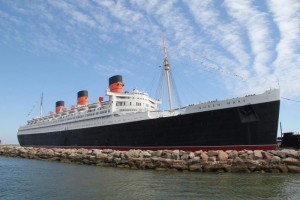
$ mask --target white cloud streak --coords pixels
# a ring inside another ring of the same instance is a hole
[[[7,44],[11,40],[18,41],[27,48],[37,52],[48,51],[69,56],[76,61],[80,60],[87,65],[91,64],[97,72],[131,73],[128,69],[111,67],[112,66],[129,66],[132,71],[136,63],[135,58],[146,56],[145,60],[158,62],[157,52],[161,50],[161,32],[166,32],[171,61],[191,60],[198,66],[187,68],[181,70],[196,73],[202,70],[215,70],[229,89],[239,93],[243,91],[264,90],[270,86],[276,86],[277,77],[281,80],[283,91],[299,97],[300,73],[299,68],[300,8],[299,1],[295,0],[280,1],[276,0],[270,0],[263,2],[224,0],[222,4],[207,0],[161,1],[157,0],[105,1],[101,0],[87,1],[64,1],[50,0],[45,3],[20,4],[16,3],[6,3],[8,12],[0,8],[1,23],[9,28],[0,30]],[[111,50],[114,49],[113,63],[105,60]],[[248,81],[238,81],[233,76],[240,76]],[[92,65],[89,58],[99,58]],[[39,23],[33,23],[33,18]],[[129,55],[134,59],[122,55]],[[14,31],[13,27],[17,27]]]
[[[270,37],[272,34],[270,31],[270,24],[267,17],[267,14],[258,10],[253,4],[253,2],[249,1],[243,1],[225,0],[224,3],[227,9],[229,15],[235,19],[238,23],[246,29],[248,35],[253,56],[254,56],[253,65],[257,76],[262,76],[272,71],[268,67],[272,60],[272,49],[274,46],[274,40]]]
[[[114,67],[107,65],[103,65],[99,64],[95,66],[94,65],[94,70],[98,73],[102,75],[109,76],[111,76],[117,74],[131,74],[131,72],[127,69],[126,68]]]
[[[278,27],[280,34],[280,40],[276,47],[277,55],[274,65],[276,68],[276,75],[279,77],[281,85],[284,90],[284,94],[292,96],[300,96],[299,92],[300,78],[300,45],[299,41],[300,35],[300,2],[296,0],[289,0],[283,1],[269,0],[268,5],[274,17],[273,16],[274,21]]]
[[[249,66],[250,58],[245,49],[245,47],[241,38],[241,29],[237,23],[233,22],[227,21],[221,18],[221,13],[215,7],[214,3],[211,1],[201,1],[193,0],[191,1],[185,1],[187,4],[195,20],[198,24],[199,28],[203,30],[204,34],[207,35],[208,39],[221,47],[231,55],[234,59],[230,66],[225,66],[233,69],[231,70],[236,70],[233,67],[239,68],[237,72],[244,72],[243,75],[246,76],[250,75],[244,70],[244,67]]]

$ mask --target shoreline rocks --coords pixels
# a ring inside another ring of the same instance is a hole
[[[288,149],[266,151],[258,150],[245,150],[239,151],[233,150],[221,151],[223,150],[190,152],[179,150],[158,150],[156,151],[135,149],[127,151],[123,151],[108,149],[86,149],[82,148],[76,149],[48,148],[42,148],[26,147],[7,145],[0,145],[0,156],[26,158],[30,159],[56,161],[58,162],[71,163],[100,166],[108,166],[124,168],[141,169],[166,170],[179,171],[204,172],[244,172],[248,173],[253,172],[286,173],[300,173],[300,151]]]

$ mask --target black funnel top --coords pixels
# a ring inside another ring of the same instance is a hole
[[[83,97],[84,96],[88,96],[88,91],[86,90],[81,90],[83,91],[79,91],[77,94],[77,98]]]
[[[116,75],[109,78],[109,85],[113,84],[114,83],[120,82],[123,83],[122,78],[122,76],[120,75]]]
[[[64,106],[64,101],[57,101],[56,103],[56,107],[60,106]]]

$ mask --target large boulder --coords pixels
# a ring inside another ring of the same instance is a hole
[[[77,150],[77,154],[81,154],[85,155],[88,154],[89,150],[87,149],[81,148]]]
[[[237,157],[233,159],[232,163],[236,165],[239,165],[244,164],[244,160],[239,157]]]
[[[132,149],[130,150],[125,154],[129,157],[127,158],[136,158],[140,157],[141,150],[138,150]]]
[[[186,152],[181,155],[181,160],[188,160],[189,158],[189,153]]]
[[[172,163],[171,167],[181,171],[183,170],[187,170],[188,168],[187,162],[183,160],[174,160]]]
[[[21,148],[20,150],[19,148],[20,157],[27,158],[28,156],[28,151],[30,151],[26,148]]]
[[[254,150],[254,158],[255,160],[262,159],[263,159],[262,151],[260,150]]]
[[[203,171],[202,166],[202,164],[198,163],[194,164],[193,164],[189,166],[189,171],[195,171],[202,172]]]
[[[199,156],[200,158],[200,156],[203,151],[201,150],[197,151],[194,152],[195,156]]]
[[[274,158],[274,155],[269,153],[270,152],[262,151],[261,152],[261,153],[264,159],[271,160],[272,158],[273,156]]]
[[[120,151],[115,151],[113,152],[112,153],[113,157],[118,158],[120,157],[121,153]]]
[[[284,152],[280,150],[273,150],[271,151],[270,152],[270,153],[277,156],[281,158],[285,158],[286,156]]]
[[[298,151],[297,151],[293,149],[283,149],[282,152],[285,153],[286,156],[289,157],[297,158],[298,156]]]
[[[282,163],[284,163],[288,165],[291,165],[300,166],[300,161],[298,159],[290,157],[282,159]]]
[[[228,153],[228,158],[235,159],[237,156],[238,158],[238,152],[235,150],[233,150]]]
[[[189,158],[192,159],[195,157],[195,154],[192,152],[189,153]]]
[[[174,150],[172,153],[172,159],[177,160],[181,159],[180,158],[180,154],[179,150]]]
[[[260,163],[259,164],[258,160],[248,160],[244,162],[246,163],[245,164],[250,171],[261,171],[262,167]]]
[[[216,156],[211,156],[213,157],[208,157],[208,161],[212,162],[212,163],[216,162],[217,158],[216,160]]]
[[[158,150],[155,152],[156,156],[157,157],[161,157],[163,152],[162,150]]]
[[[146,169],[155,169],[155,166],[151,159],[152,158],[144,158],[143,163],[143,168]]]
[[[226,163],[228,162],[222,161],[218,161],[213,163],[208,163],[204,165],[203,166],[204,171],[209,172],[231,172],[231,166]]]
[[[287,167],[289,172],[296,173],[300,173],[300,166],[288,165]]]
[[[156,158],[151,158],[152,163],[155,165],[155,168],[166,168],[166,169],[171,167],[172,163],[174,160],[170,159]]]
[[[142,151],[140,154],[141,157],[146,158],[151,158],[151,153],[147,151]]]
[[[283,173],[288,173],[288,169],[286,165],[284,164],[279,164],[277,168]]]
[[[100,152],[102,153],[98,152],[100,153],[96,153],[96,160],[99,162],[106,162],[108,156],[109,155],[104,153]]]
[[[37,155],[39,158],[46,159],[50,158],[54,156],[54,151],[52,149],[40,148],[38,152],[37,151]]]
[[[208,161],[208,155],[204,152],[202,152],[200,156],[203,161]]]
[[[222,161],[224,161],[228,159],[228,154],[222,150],[218,151],[218,153],[217,160]]]
[[[271,163],[276,164],[281,163],[281,158],[277,156],[273,156],[271,160]]]
[[[218,156],[216,155],[218,155],[218,151],[211,150],[207,152],[208,157]]]
[[[194,157],[193,159],[189,159],[188,162],[190,164],[200,163],[201,160],[200,157],[196,156],[198,157]]]
[[[172,157],[172,151],[166,150],[164,150],[161,155],[161,157],[167,159],[171,159]]]
[[[68,157],[71,161],[75,161],[77,157],[77,154],[75,153],[71,153],[73,154],[69,154]]]
[[[248,159],[248,154],[246,153],[242,153],[244,154],[239,154],[239,157],[244,160]]]
[[[102,153],[109,154],[113,153],[115,151],[111,149],[104,149],[103,148]]]

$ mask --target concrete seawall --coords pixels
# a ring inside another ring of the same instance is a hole
[[[0,156],[28,158],[31,159],[55,161],[67,163],[72,163],[102,166],[108,166],[138,169],[172,170],[177,171],[215,172],[261,172],[284,173],[300,173],[300,151],[288,149],[267,151],[255,150],[256,151],[246,150],[238,151],[234,150],[222,151],[202,151],[190,152],[178,150],[168,150],[148,151],[136,150],[122,151],[107,149],[102,150],[96,149],[81,149],[41,148],[26,147],[6,145],[0,145]]]

